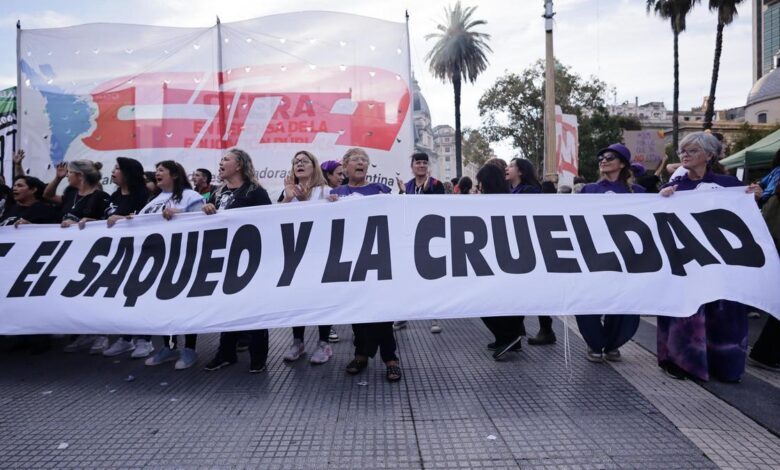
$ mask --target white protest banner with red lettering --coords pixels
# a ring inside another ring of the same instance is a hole
[[[563,114],[560,107],[556,105],[556,151],[558,182],[559,185],[572,185],[574,177],[578,176],[578,154],[579,150],[578,123],[576,115]]]
[[[341,158],[347,148],[363,146],[371,157],[373,179],[392,186],[396,176],[408,168],[407,159],[413,149],[407,25],[343,13],[323,12],[298,12],[216,25],[210,28],[182,28],[116,24],[91,24],[57,29],[19,30],[22,123],[21,144],[28,154],[26,162],[31,174],[47,179],[58,162],[85,158],[102,162],[110,170],[117,156],[136,158],[150,171],[156,162],[166,159],[178,160],[190,172],[202,167],[216,173],[218,161],[227,148],[240,147],[252,155],[259,180],[269,189],[281,188],[296,150],[310,150],[321,161]]]
[[[522,204],[512,195],[403,197],[395,195],[345,198],[336,202],[314,202],[236,209],[209,216],[201,213],[179,214],[170,222],[155,214],[124,220],[109,229],[103,221],[88,223],[85,229],[27,225],[0,229],[0,334],[47,333],[93,333],[152,334],[212,332],[307,325],[525,314],[655,314],[679,317],[692,315],[701,304],[721,299],[738,301],[780,315],[777,281],[780,277],[780,258],[753,199],[743,188],[680,192],[669,198],[648,194],[566,195],[525,195]]]

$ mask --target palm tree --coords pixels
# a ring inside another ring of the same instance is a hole
[[[678,40],[679,34],[685,30],[686,26],[686,17],[693,7],[699,0],[647,0],[646,8],[648,13],[652,11],[663,19],[669,20],[672,28],[674,39],[674,74],[672,132],[672,143],[674,151],[676,152],[679,140],[679,125],[678,121],[679,113],[679,57]]]
[[[459,179],[462,174],[462,151],[460,113],[461,80],[465,79],[472,83],[476,80],[479,74],[486,70],[488,63],[486,54],[493,51],[487,43],[491,35],[474,31],[475,27],[487,24],[485,20],[473,20],[472,16],[477,7],[467,7],[463,9],[459,0],[454,7],[445,7],[445,20],[443,24],[436,25],[438,32],[426,35],[426,40],[434,38],[438,40],[425,58],[429,63],[432,74],[443,81],[451,81],[453,85],[455,105],[455,134],[456,174]]]
[[[717,11],[718,17],[716,41],[713,68],[710,89],[704,123],[704,129],[711,129],[714,112],[714,106],[716,89],[719,71],[720,60],[722,49],[723,32],[724,26],[731,24],[738,14],[736,6],[744,0],[709,0],[709,7],[710,11]]]

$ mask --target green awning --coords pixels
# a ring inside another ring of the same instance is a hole
[[[770,166],[775,154],[780,148],[780,129],[769,135],[748,147],[719,161],[726,169],[732,169],[740,167],[755,168]]]

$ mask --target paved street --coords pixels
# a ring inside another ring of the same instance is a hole
[[[61,353],[59,348],[35,357],[24,351],[0,353],[0,458],[4,468],[210,467],[229,468],[677,468],[777,468],[780,464],[780,439],[775,425],[780,414],[780,376],[750,368],[742,385],[707,385],[676,381],[662,374],[647,343],[653,331],[652,319],[643,320],[637,339],[624,348],[622,364],[591,364],[584,359],[585,346],[574,330],[568,330],[570,356],[566,356],[564,322],[555,320],[558,345],[524,348],[501,363],[494,362],[484,345],[492,339],[478,319],[443,321],[444,333],[432,336],[427,321],[411,322],[409,328],[396,333],[405,378],[398,384],[384,381],[384,367],[377,358],[362,375],[348,377],[343,368],[351,357],[351,328],[338,326],[342,341],[334,346],[334,357],[324,366],[310,366],[308,356],[289,366],[280,359],[292,336],[289,330],[272,330],[269,371],[254,376],[248,373],[248,354],[242,353],[238,364],[213,373],[201,370],[216,348],[216,335],[201,335],[198,347],[200,361],[196,368],[175,372],[171,363],[151,369],[138,360]],[[316,328],[307,328],[307,351],[315,349]],[[536,332],[538,323],[532,317],[526,321],[529,332]],[[751,329],[757,329],[764,320],[751,320]]]

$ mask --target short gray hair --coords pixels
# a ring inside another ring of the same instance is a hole
[[[722,144],[715,136],[708,132],[698,131],[699,132],[694,132],[687,135],[680,141],[679,148],[684,148],[689,145],[694,144],[698,145],[704,151],[712,156],[714,161],[717,161],[720,157],[722,149]]]
[[[364,149],[359,147],[355,147],[347,150],[344,155],[342,159],[342,164],[346,164],[352,156],[362,156],[366,158],[370,162],[370,158]]]
[[[76,160],[68,162],[68,170],[72,172],[82,174],[88,183],[88,184],[93,185],[100,183],[101,177],[100,169],[102,169],[102,163],[89,160]]]

